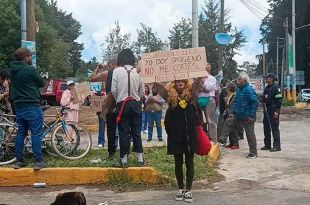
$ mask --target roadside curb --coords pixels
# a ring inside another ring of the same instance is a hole
[[[162,183],[165,178],[157,171],[151,167],[133,167],[122,169],[124,168],[81,168],[72,167],[68,168],[49,168],[43,169],[39,171],[35,171],[31,168],[24,168],[16,170],[12,168],[0,168],[0,186],[32,186],[33,184],[38,182],[45,183],[48,185],[72,185],[95,184],[103,184],[107,183],[116,178],[125,178],[130,180],[130,182],[137,183],[158,184]]]
[[[208,155],[209,158],[211,163],[213,163],[217,162],[220,156],[220,154],[221,152],[219,143],[215,143],[217,144],[212,144],[211,150],[210,151]]]

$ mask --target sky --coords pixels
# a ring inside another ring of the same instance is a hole
[[[102,0],[58,0],[58,7],[64,11],[72,13],[73,17],[79,21],[82,26],[82,34],[77,41],[84,44],[84,50],[81,57],[86,61],[95,56],[100,61],[102,61],[102,50],[101,46],[105,39],[105,37],[112,29],[115,21],[119,21],[121,27],[122,33],[131,33],[132,41],[137,38],[136,29],[139,28],[139,23],[143,23],[152,27],[153,30],[157,32],[159,37],[164,41],[168,41],[169,29],[183,17],[191,18],[191,12],[192,0]],[[234,59],[241,65],[244,61],[257,62],[255,55],[262,53],[262,46],[258,43],[261,37],[259,27],[261,23],[261,19],[256,16],[241,3],[241,0],[225,0],[225,9],[230,9],[230,22],[240,30],[243,30],[247,39],[247,43],[245,43],[244,47],[239,51],[240,55],[236,55]],[[268,8],[267,0],[246,0],[252,2],[259,2],[266,7],[266,13]],[[199,10],[204,4],[204,0],[198,0]],[[219,2],[221,0],[215,0]],[[262,6],[260,8],[265,9]]]

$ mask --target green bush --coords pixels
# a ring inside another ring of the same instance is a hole
[[[295,106],[295,102],[293,100],[283,99],[283,106]]]

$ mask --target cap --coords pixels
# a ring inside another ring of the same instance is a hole
[[[70,81],[67,81],[67,85],[74,84],[76,83],[72,80],[68,80]]]
[[[267,78],[271,78],[276,81],[278,80],[275,74],[273,73],[269,73],[266,75],[262,77]]]

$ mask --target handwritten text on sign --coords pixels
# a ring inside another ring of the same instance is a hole
[[[102,106],[105,99],[105,96],[91,96],[90,103],[90,107],[93,111],[98,112],[102,112]]]
[[[138,66],[140,67],[144,83],[160,82],[164,82],[176,80],[181,79],[185,79],[197,77],[202,77],[207,75],[205,67],[207,62],[205,48],[201,47],[199,48],[182,49],[167,51],[161,51],[143,54]]]

